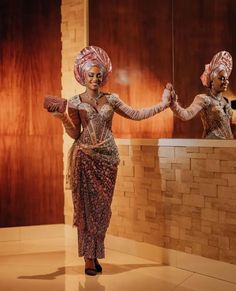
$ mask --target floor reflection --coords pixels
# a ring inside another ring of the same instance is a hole
[[[204,276],[169,266],[164,266],[148,260],[111,250],[107,250],[107,254],[106,259],[100,261],[104,272],[93,277],[88,276],[84,274],[84,263],[83,259],[77,257],[77,249],[72,247],[66,247],[62,244],[61,249],[53,252],[46,252],[44,248],[40,253],[41,242],[34,241],[32,251],[30,248],[30,243],[24,244],[19,248],[19,242],[18,244],[19,254],[6,255],[2,252],[0,255],[0,291],[85,291],[150,291],[220,291],[224,290],[231,291],[236,291],[236,284]],[[4,242],[3,248],[7,250],[7,244]],[[10,243],[10,249],[12,250],[14,244]],[[35,251],[38,242],[37,254]],[[25,253],[21,253],[22,249]]]
[[[90,277],[86,276],[84,287],[81,282],[79,282],[79,286],[78,291],[83,291],[87,290],[85,291],[92,290],[101,291],[105,291],[106,289],[106,287],[99,282],[98,283],[99,277],[99,276]]]

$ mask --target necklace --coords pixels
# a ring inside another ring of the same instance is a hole
[[[214,95],[210,90],[210,95],[214,100],[218,101],[220,106],[222,105],[223,98],[222,95],[217,95],[219,96]]]
[[[101,96],[102,98],[103,94],[104,93],[100,92],[95,96],[88,96],[90,95],[86,92],[85,91],[85,95],[88,99],[90,101],[94,103],[95,103],[96,107],[98,105],[98,101],[100,98]]]

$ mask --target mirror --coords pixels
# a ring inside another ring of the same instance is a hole
[[[236,100],[231,100],[231,108],[234,110],[236,110]]]

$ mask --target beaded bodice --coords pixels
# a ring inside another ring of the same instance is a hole
[[[138,109],[134,109],[126,104],[119,98],[117,94],[104,94],[105,98],[105,102],[97,107],[96,108],[90,104],[81,101],[81,97],[77,95],[71,98],[68,103],[68,110],[69,116],[72,122],[75,126],[75,130],[80,134],[75,135],[79,143],[90,145],[98,145],[108,139],[113,137],[112,132],[112,119],[115,112],[127,118],[135,120],[140,120],[148,118],[165,109],[167,105],[160,103],[148,108]],[[82,131],[80,130],[82,125]]]
[[[77,104],[77,108],[79,116],[81,120],[82,127],[83,129],[80,135],[79,139],[81,143],[86,144],[97,144],[107,139],[111,136],[111,125],[112,119],[114,112],[112,108],[108,103],[104,104],[98,109],[87,103],[82,103],[79,96],[75,96],[71,101]]]
[[[204,94],[200,94],[195,97],[193,103],[189,107],[185,109],[180,106],[177,101],[173,103],[171,107],[175,114],[177,116],[183,120],[188,120],[193,118],[196,114],[200,113],[200,114],[204,129],[203,134],[203,138],[233,139],[233,135],[231,130],[231,126],[232,110],[229,104],[224,97],[217,99],[211,96]]]

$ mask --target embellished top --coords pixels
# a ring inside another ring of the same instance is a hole
[[[203,125],[204,129],[202,137],[210,139],[232,139],[234,138],[232,133],[231,126],[232,110],[229,103],[227,99],[223,97],[217,98],[204,94],[198,94],[194,99],[194,100],[190,106],[186,108],[182,108],[177,101],[173,101],[170,107],[172,109],[176,116],[185,121],[194,118],[199,112]]]
[[[70,120],[65,115],[62,120],[66,131],[71,137],[77,140],[79,144],[92,148],[100,145],[108,139],[113,138],[112,131],[112,119],[115,112],[129,119],[138,120],[145,119],[155,115],[169,106],[163,102],[160,103],[148,108],[138,109],[134,109],[123,102],[117,94],[112,94],[104,93],[102,97],[103,101],[96,108],[89,103],[82,102],[79,95],[72,97],[68,102],[68,112]]]

